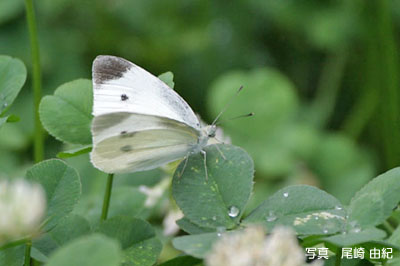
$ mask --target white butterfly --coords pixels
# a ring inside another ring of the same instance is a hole
[[[92,164],[106,173],[119,173],[149,170],[196,153],[202,152],[206,163],[206,155],[203,149],[207,144],[209,138],[215,137],[216,127],[214,123],[203,127],[191,108],[178,94],[159,79],[140,67],[122,58],[111,56],[99,56],[94,60],[92,69],[94,98],[93,111],[94,118],[92,124],[93,148],[91,155]]]

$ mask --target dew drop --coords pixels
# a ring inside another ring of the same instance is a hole
[[[8,106],[8,103],[5,102],[3,105],[4,108]]]
[[[288,192],[284,192],[283,195],[286,199],[289,195],[289,193]]]
[[[354,221],[350,223],[351,228],[352,227],[350,231],[350,232],[354,233],[358,233],[361,232],[361,227],[357,224],[358,223]]]
[[[344,209],[340,206],[335,206],[335,209],[337,210],[341,210]]]
[[[314,217],[315,220],[319,220],[319,217],[317,216]]]
[[[328,233],[328,229],[323,229],[323,233],[326,234]]]
[[[238,216],[240,212],[240,211],[236,206],[232,206],[229,208],[228,215],[233,218],[234,218]]]
[[[226,230],[226,228],[224,227],[218,227],[216,228],[217,234],[217,236],[219,237],[223,236],[222,235]]]
[[[267,222],[272,222],[276,220],[277,218],[277,217],[274,213],[273,211],[269,211],[269,214],[267,218],[266,217]]]

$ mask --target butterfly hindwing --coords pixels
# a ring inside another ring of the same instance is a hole
[[[94,146],[91,155],[92,162],[97,168],[109,173],[118,173],[134,171],[141,171],[151,169],[179,159],[185,156],[197,145],[198,137],[198,131],[183,123],[169,118],[118,112],[98,116],[94,118],[92,125],[93,142]]]

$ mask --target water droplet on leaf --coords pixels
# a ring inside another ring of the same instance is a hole
[[[288,192],[284,192],[283,195],[286,199],[289,195],[289,193]]]
[[[350,231],[350,232],[355,233],[357,233],[361,232],[361,227],[356,223],[358,222],[354,221],[350,223],[351,228],[352,227]]]
[[[232,206],[229,208],[228,215],[233,218],[234,218],[238,216],[240,212],[240,211],[236,206]]]
[[[216,228],[217,234],[217,236],[219,237],[223,236],[222,235],[226,230],[226,228],[224,227],[218,227]]]
[[[335,206],[335,209],[337,210],[341,210],[344,209],[340,206]]]
[[[323,233],[326,234],[328,233],[328,229],[323,229]]]

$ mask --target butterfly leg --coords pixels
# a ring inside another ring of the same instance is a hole
[[[225,146],[225,142],[222,141],[215,137],[214,138],[215,140],[221,144],[224,144]]]
[[[226,158],[223,153],[218,146],[219,145],[215,145],[216,148],[224,160],[226,160]]]
[[[203,150],[200,151],[204,157],[204,161],[205,173],[206,179],[208,182],[208,172],[206,162],[207,162],[206,157],[206,152]]]
[[[188,153],[185,157],[184,161],[185,159],[184,165],[182,169],[178,174],[178,178],[180,179],[184,172],[187,164],[188,160],[190,154]]]

